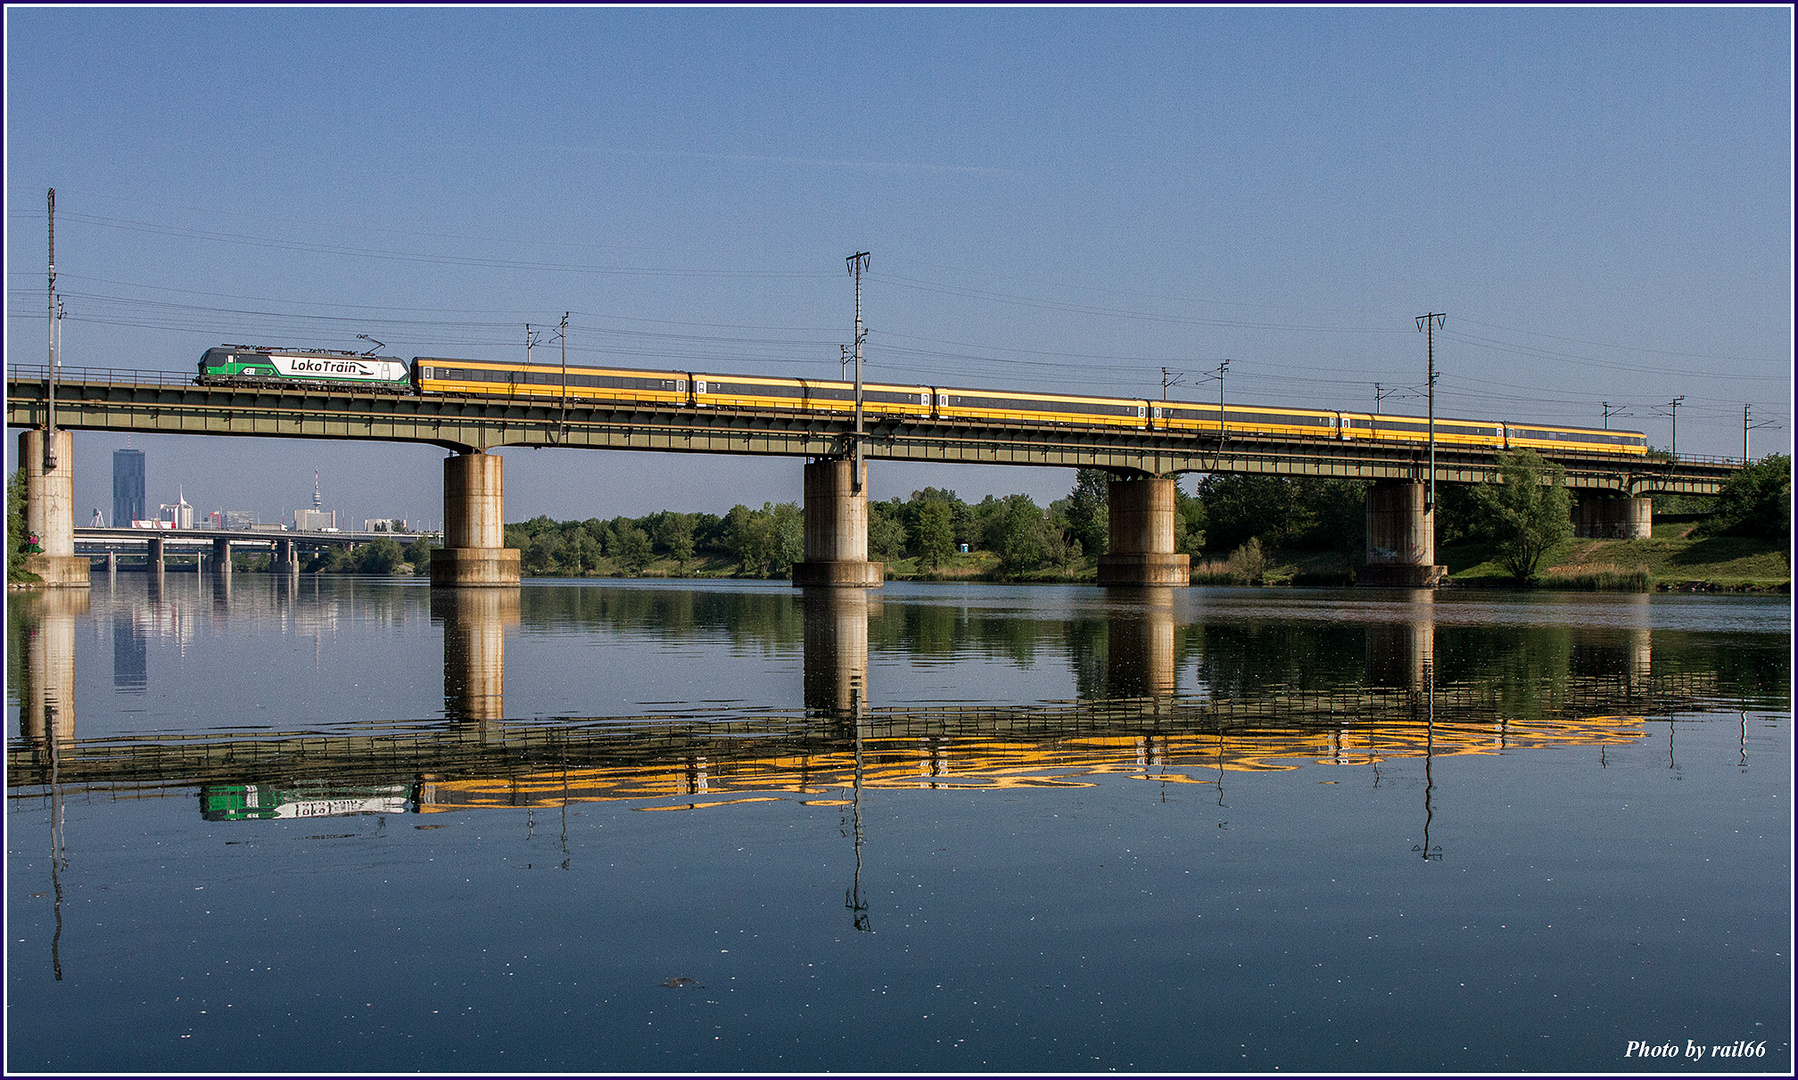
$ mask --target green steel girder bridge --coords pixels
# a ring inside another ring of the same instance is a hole
[[[199,386],[185,373],[65,367],[55,389],[57,428],[216,436],[417,442],[465,453],[517,446],[834,458],[853,454],[853,420],[846,415],[809,415],[771,410],[622,408],[476,397],[422,397],[313,388],[257,389]],[[1190,471],[1420,482],[1429,478],[1429,449],[1422,444],[1384,445],[1322,439],[1194,436],[1128,429],[967,422],[881,417],[865,424],[864,455],[866,459],[1091,468],[1155,477]],[[1572,488],[1638,497],[1654,494],[1714,494],[1743,464],[1737,460],[1689,457],[1636,459],[1594,454],[1556,454]],[[46,370],[40,365],[7,368],[7,426],[44,427],[49,416]],[[1497,480],[1494,452],[1437,445],[1435,480],[1444,483],[1477,483]]]

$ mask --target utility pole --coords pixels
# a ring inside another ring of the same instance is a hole
[[[1745,463],[1752,460],[1749,455],[1749,430],[1754,428],[1771,427],[1777,426],[1776,422],[1769,420],[1764,420],[1757,422],[1750,422],[1750,405],[1744,404],[1744,450],[1743,459]]]
[[[1170,386],[1176,386],[1183,385],[1181,381],[1186,373],[1172,373],[1165,366],[1161,368],[1162,374],[1162,391],[1163,401],[1167,400],[1167,392]]]
[[[861,312],[861,275],[869,266],[870,253],[865,251],[846,257],[846,269],[855,279],[855,314],[854,337],[855,387],[855,427],[852,490],[860,494],[863,486],[863,387],[862,379],[863,347],[865,336]]]
[[[558,336],[560,340],[561,354],[561,409],[562,413],[561,424],[562,428],[561,437],[565,439],[567,404],[567,373],[566,350],[566,333],[569,314],[566,310],[560,323]]]
[[[1604,426],[1607,431],[1609,419],[1613,413],[1620,413],[1624,407],[1605,402],[1601,402],[1604,415]]]
[[[1671,419],[1671,444],[1670,451],[1673,457],[1677,462],[1677,409],[1684,399],[1684,395],[1674,397],[1668,406]]]
[[[1432,513],[1435,503],[1436,465],[1436,447],[1434,433],[1434,386],[1437,378],[1433,360],[1433,330],[1443,324],[1445,313],[1430,313],[1416,318],[1418,329],[1427,333],[1428,364],[1427,373],[1429,460],[1429,482],[1424,513]]]
[[[48,312],[47,405],[43,465],[47,472],[56,469],[55,434],[56,349],[57,318],[56,275],[54,261],[54,219],[55,197],[54,188],[49,188],[48,194]]]
[[[1376,415],[1380,415],[1381,411],[1381,403],[1385,397],[1388,397],[1398,393],[1401,388],[1387,388],[1383,389],[1383,384],[1376,382],[1375,387]]]

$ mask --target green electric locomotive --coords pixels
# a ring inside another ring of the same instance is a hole
[[[199,362],[198,382],[205,385],[242,385],[277,388],[298,385],[336,385],[387,392],[410,393],[410,367],[402,360],[332,350],[274,350],[263,347],[225,345],[208,349]]]

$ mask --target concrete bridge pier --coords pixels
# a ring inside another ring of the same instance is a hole
[[[432,550],[430,567],[431,585],[454,587],[487,586],[519,586],[521,579],[521,552],[503,546],[503,460],[497,455],[474,451],[447,458],[444,463],[444,547]]]
[[[1426,485],[1418,481],[1378,481],[1368,490],[1366,498],[1366,564],[1356,579],[1365,585],[1409,587],[1431,587],[1440,583],[1447,569],[1434,563],[1434,511],[1425,512]]]
[[[1112,480],[1108,487],[1109,529],[1109,551],[1097,560],[1097,584],[1109,586],[1186,586],[1190,584],[1190,556],[1174,551],[1175,478],[1146,476]]]
[[[1575,536],[1585,538],[1616,539],[1649,539],[1652,531],[1652,500],[1647,497],[1631,498],[1606,492],[1582,491],[1577,494],[1574,510]]]
[[[166,542],[163,537],[154,535],[147,538],[146,557],[146,572],[154,578],[159,580],[165,572],[165,550]]]
[[[792,584],[804,587],[880,588],[884,583],[884,564],[867,560],[869,511],[866,489],[866,466],[863,462],[860,491],[853,485],[854,461],[846,458],[815,459],[804,466],[804,507],[805,559],[792,567]]]
[[[35,535],[42,552],[23,556],[22,567],[39,576],[46,587],[89,587],[92,566],[87,559],[74,555],[73,466],[72,433],[61,429],[47,440],[45,430],[33,428],[20,433],[18,459],[25,476],[25,528],[28,537]],[[45,451],[47,443],[54,450],[55,466],[46,468]]]
[[[231,553],[231,541],[226,538],[219,538],[214,540],[212,544],[213,560],[213,570],[215,574],[228,576],[232,572]]]
[[[299,571],[295,546],[291,539],[276,539],[273,543],[269,573],[295,574]]]

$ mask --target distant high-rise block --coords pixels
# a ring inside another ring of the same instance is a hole
[[[113,527],[129,527],[133,521],[145,519],[145,472],[144,451],[121,448],[113,453]]]

